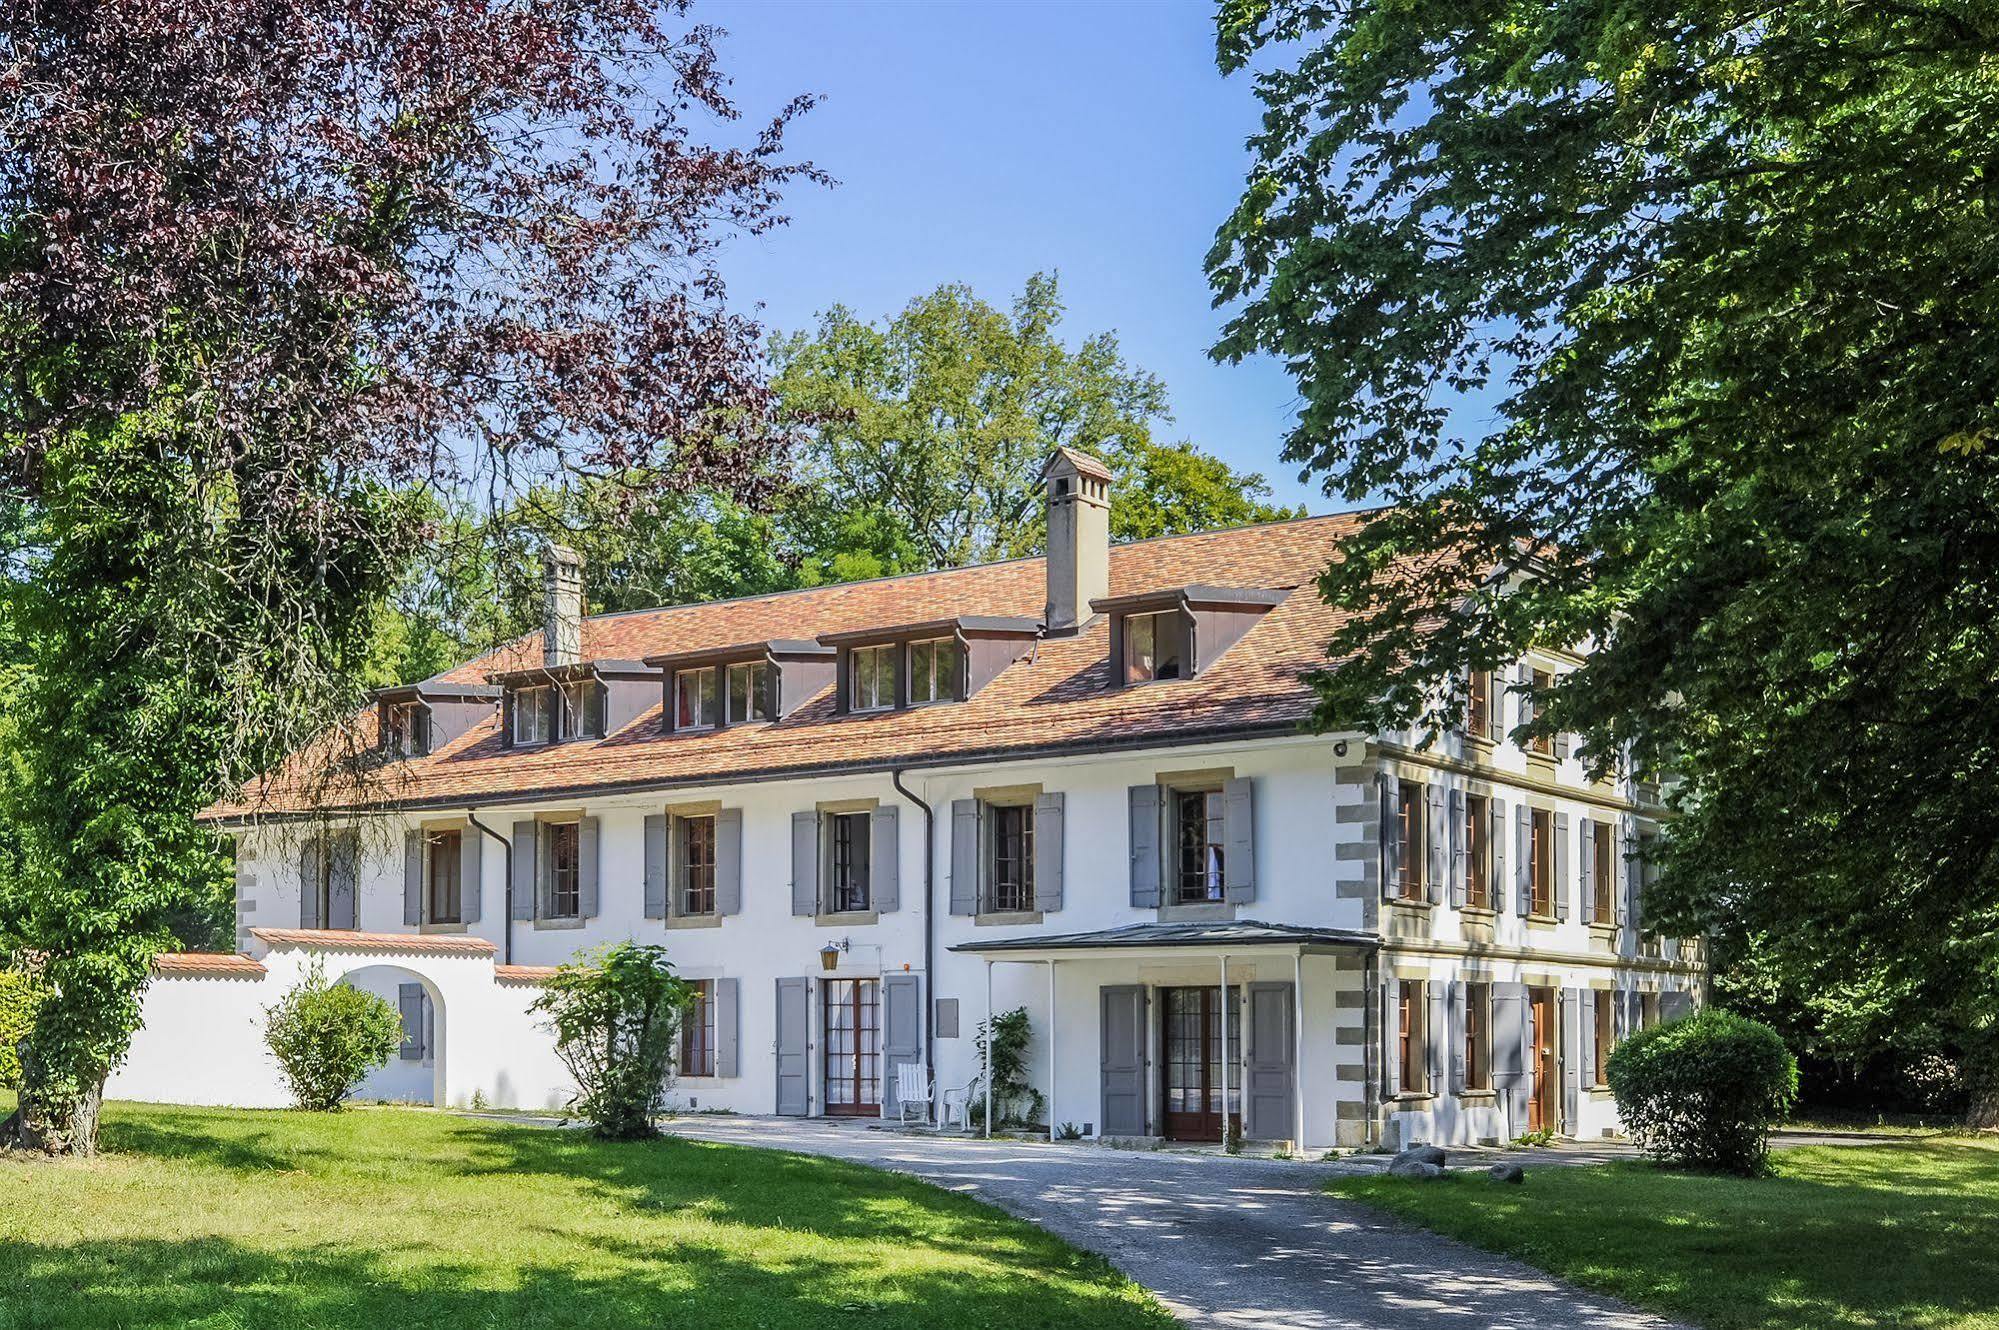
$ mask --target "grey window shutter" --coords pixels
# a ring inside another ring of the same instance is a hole
[[[900,907],[899,880],[900,857],[899,810],[896,805],[881,805],[874,810],[871,819],[870,864],[870,898],[877,912],[884,913],[897,911]]]
[[[1129,797],[1130,904],[1136,908],[1157,908],[1161,902],[1161,871],[1160,826],[1163,791],[1155,784],[1130,786]]]
[[[1555,917],[1565,923],[1571,919],[1572,871],[1570,837],[1570,815],[1558,812],[1553,818],[1554,850],[1553,867],[1554,875]]]
[[[1506,805],[1496,797],[1488,799],[1487,847],[1489,856],[1488,902],[1493,910],[1504,913],[1508,897],[1506,815]]]
[[[1401,845],[1398,826],[1399,794],[1397,777],[1390,773],[1380,773],[1377,777],[1379,801],[1379,861],[1382,899],[1395,899],[1398,894],[1397,884],[1400,872]]]
[[[597,817],[580,818],[578,833],[580,914],[585,918],[596,917],[600,911],[600,823]]]
[[[1065,794],[1060,791],[1039,793],[1035,801],[1033,888],[1035,909],[1044,913],[1062,910],[1064,887],[1063,875],[1065,842]]]
[[[1571,754],[1571,735],[1565,731],[1558,731],[1554,736],[1553,744],[1555,757],[1559,760],[1566,760]]]
[[[819,896],[818,891],[820,815],[815,809],[795,811],[792,820],[792,912],[794,916],[812,916],[816,914]]]
[[[1583,990],[1569,988],[1560,991],[1563,1010],[1561,1051],[1562,1113],[1564,1135],[1574,1136],[1578,1131],[1581,1097],[1581,1065],[1582,1023],[1581,1018]]]
[[[315,834],[304,842],[301,850],[300,927],[306,929],[318,929],[324,926],[319,914],[322,850],[322,840]]]
[[[1579,898],[1581,916],[1592,922],[1596,922],[1595,909],[1595,846],[1597,827],[1594,818],[1585,817],[1581,820],[1580,829]]]
[[[344,832],[334,837],[331,846],[328,903],[330,917],[325,926],[329,928],[351,930],[357,928],[357,889],[359,837],[357,832]]]
[[[668,821],[666,814],[649,814],[644,819],[643,897],[644,917],[648,919],[665,919],[668,913],[667,869]]]
[[[978,912],[979,883],[980,809],[976,799],[956,799],[951,806],[951,862],[949,912],[954,915],[971,916]]]
[[[1494,983],[1491,992],[1491,1073],[1493,1086],[1500,1096],[1510,1132],[1523,1132],[1526,1125],[1526,1107],[1531,1061],[1527,1048],[1529,1013],[1525,986],[1518,983]]]
[[[423,891],[426,855],[425,834],[421,829],[407,829],[405,835],[403,902],[403,921],[406,926],[421,926],[424,921],[424,908]]]
[[[1466,1012],[1467,992],[1464,980],[1453,980],[1448,983],[1448,1006],[1449,1016],[1446,1048],[1449,1071],[1448,1093],[1461,1094],[1466,1090]]]
[[[1592,988],[1580,991],[1580,1027],[1581,1083],[1585,1088],[1598,1084],[1598,1074],[1595,1062],[1596,1047],[1597,991]]]
[[[538,867],[538,824],[532,820],[523,820],[513,824],[512,845],[512,919],[526,921],[536,918]]]
[[[1448,833],[1450,872],[1449,885],[1450,889],[1449,902],[1453,908],[1463,908],[1467,900],[1467,885],[1470,872],[1468,839],[1465,833],[1465,792],[1454,788],[1448,791]]]
[[[482,915],[482,881],[484,833],[468,825],[461,833],[460,847],[461,897],[461,922],[471,924],[480,922]]]
[[[1524,919],[1532,913],[1532,863],[1531,848],[1532,826],[1532,809],[1524,803],[1515,807],[1515,844],[1516,852],[1515,875],[1518,914]]]
[[[1519,727],[1524,727],[1532,723],[1535,715],[1535,700],[1532,693],[1532,668],[1524,663],[1517,667],[1516,677],[1519,686],[1517,710]]]
[[[1444,786],[1433,782],[1427,786],[1425,823],[1426,887],[1427,898],[1432,904],[1441,903],[1449,870],[1448,835]]]
[[[399,1052],[400,1059],[406,1061],[420,1061],[425,1054],[424,1041],[423,989],[420,983],[406,982],[398,985],[398,1008],[403,1030],[403,1038]]]
[[[739,914],[741,910],[742,884],[742,810],[738,808],[723,808],[715,814],[716,858],[716,912],[725,916]]]
[[[1428,1077],[1427,1091],[1434,1094],[1444,1094],[1447,1071],[1447,1048],[1449,1036],[1449,988],[1444,981],[1430,980],[1424,984],[1426,1002],[1425,1033],[1426,1068]]]
[[[737,978],[730,977],[713,979],[711,992],[712,1010],[715,1032],[715,1069],[717,1077],[734,1077],[739,1075],[740,1022]]]
[[[1504,740],[1506,729],[1504,719],[1505,698],[1503,676],[1496,670],[1488,673],[1487,692],[1487,739],[1496,744]]]
[[[1224,783],[1224,897],[1230,903],[1250,903],[1255,898],[1254,781],[1250,777],[1235,777]]]
[[[1382,1006],[1382,1028],[1384,1037],[1383,1076],[1383,1092],[1386,1097],[1393,1098],[1402,1092],[1400,1081],[1400,1062],[1399,983],[1391,979],[1382,984],[1380,999]]]
[[[1615,922],[1620,934],[1619,947],[1623,947],[1623,935],[1631,926],[1635,912],[1630,908],[1630,898],[1632,875],[1628,855],[1630,843],[1621,819],[1614,832],[1611,860],[1615,877],[1612,892],[1615,914]]]

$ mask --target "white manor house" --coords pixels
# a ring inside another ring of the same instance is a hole
[[[380,693],[368,722],[383,779],[308,801],[279,779],[208,817],[237,837],[237,953],[163,956],[145,998],[145,1025],[108,1091],[123,1098],[258,1105],[286,1102],[261,1034],[264,1011],[312,964],[399,1003],[407,1037],[361,1095],[455,1105],[560,1106],[570,1092],[549,1036],[527,1009],[550,971],[580,950],[623,938],[662,944],[701,995],[683,1030],[673,1102],[688,1109],[805,1116],[898,1116],[898,1067],[928,1068],[931,1100],[908,1114],[955,1115],[978,1074],[976,1035],[988,1012],[1025,1008],[1046,1123],[1097,1137],[1218,1140],[1228,1114],[1246,1137],[1322,1148],[1509,1140],[1531,1130],[1594,1138],[1619,1126],[1602,1074],[1614,1041],[1696,1002],[1704,973],[1696,948],[1641,931],[1639,846],[1657,825],[1658,792],[1632,779],[1592,782],[1563,740],[1523,748],[1508,738],[1538,687],[1577,661],[1553,651],[1472,681],[1463,727],[1425,751],[1398,733],[1309,733],[1310,686],[1337,618],[1313,585],[1354,515],[1316,518],[1111,546],[1105,468],[1065,449],[1046,467],[1047,557],[643,612],[584,616],[581,561],[561,548],[548,552],[545,629],[433,680]]]

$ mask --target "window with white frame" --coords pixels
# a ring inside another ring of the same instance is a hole
[[[1178,610],[1126,615],[1123,624],[1123,679],[1127,684],[1188,677],[1187,640],[1184,621]]]
[[[893,708],[895,689],[894,669],[896,648],[892,645],[851,648],[849,655],[850,687],[850,710],[858,712]]]
[[[767,661],[735,663],[727,667],[726,707],[728,724],[772,720],[772,669]]]
[[[427,752],[428,724],[427,708],[420,702],[413,701],[391,704],[384,708],[382,746],[385,751],[400,757],[419,756]]]
[[[594,679],[562,685],[559,691],[561,702],[560,737],[564,739],[601,737],[604,726],[602,689]]]
[[[679,731],[713,727],[719,719],[717,669],[713,666],[679,671],[674,676],[674,728]]]
[[[914,642],[909,645],[909,701],[912,706],[956,700],[962,656],[958,642],[951,637]]]
[[[512,706],[513,742],[517,745],[535,745],[552,741],[554,729],[553,723],[554,697],[553,688],[546,686],[534,686],[513,689]]]

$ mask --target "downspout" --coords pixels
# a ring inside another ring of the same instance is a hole
[[[502,844],[504,858],[504,897],[502,964],[512,965],[513,881],[513,847],[511,841],[479,821],[474,812],[468,807],[465,815],[469,824],[479,831]]]
[[[925,838],[923,880],[923,952],[925,999],[926,1005],[923,1015],[924,1043],[924,1066],[931,1083],[931,1103],[926,1106],[927,1115],[935,1121],[936,1079],[934,1016],[936,1008],[934,958],[935,941],[934,878],[935,813],[931,805],[914,793],[903,781],[904,769],[896,768],[891,771],[892,783],[899,793],[922,810],[925,818]]]

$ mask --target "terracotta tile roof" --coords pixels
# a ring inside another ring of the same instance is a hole
[[[413,954],[490,955],[496,952],[495,944],[483,938],[454,934],[411,934],[377,933],[345,930],[263,928],[251,928],[251,935],[273,946],[294,946],[335,950]]]
[[[520,965],[496,965],[494,971],[496,982],[541,985],[554,976],[558,967],[550,966]]]
[[[1364,514],[1352,513],[1125,544],[1110,551],[1110,597],[1188,586],[1293,590],[1198,678],[1115,690],[1108,683],[1108,623],[1101,616],[1076,637],[1044,639],[964,703],[864,715],[836,715],[830,688],[778,723],[693,733],[664,734],[657,705],[607,739],[514,750],[501,744],[496,715],[425,757],[396,764],[395,780],[363,795],[321,799],[328,806],[465,804],[521,796],[708,783],[855,767],[1003,757],[1047,750],[1122,746],[1291,730],[1309,717],[1316,697],[1302,676],[1321,665],[1339,614],[1321,601],[1312,583]],[[959,569],[679,607],[588,617],[582,625],[586,659],[641,659],[775,638],[801,638],[968,615],[1040,617],[1046,597],[1044,560],[1036,557]],[[212,807],[205,815],[224,819],[309,810],[314,803],[281,776],[235,803]],[[440,676],[439,682],[481,683],[494,672],[540,663],[542,648],[539,631]]]
[[[198,976],[256,978],[266,974],[266,967],[252,958],[234,953],[167,952],[154,956],[152,967],[156,973],[171,976]]]

